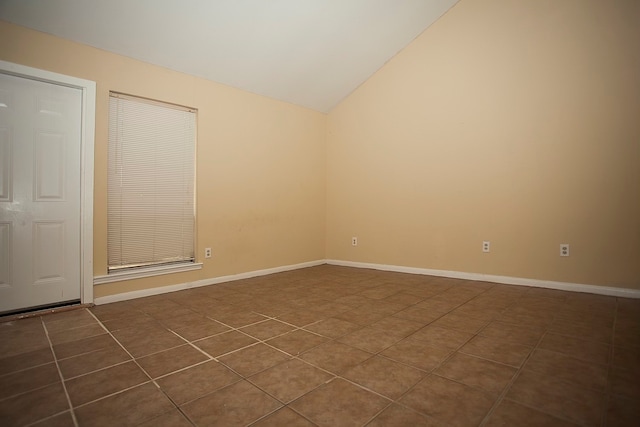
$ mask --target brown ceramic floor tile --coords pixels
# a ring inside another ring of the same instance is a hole
[[[245,377],[252,375],[289,359],[291,357],[284,353],[274,349],[264,344],[261,343],[245,348],[221,357],[219,360],[234,371]]]
[[[366,351],[372,353],[377,353],[387,348],[396,343],[406,336],[405,334],[396,332],[382,330],[370,327],[366,327],[353,332],[338,339],[337,341]]]
[[[102,327],[102,326],[96,323],[91,324],[70,329],[65,329],[49,333],[49,337],[53,345],[57,345],[69,342],[83,339],[107,333]]]
[[[415,332],[424,326],[422,323],[417,322],[409,320],[398,318],[393,316],[389,316],[378,321],[370,325],[374,328],[395,333],[402,335],[403,338]]]
[[[376,312],[362,306],[361,307],[342,313],[338,315],[334,316],[334,318],[346,321],[350,323],[357,324],[362,326],[366,326],[371,324],[385,317],[386,317],[384,313]]]
[[[266,321],[242,328],[241,331],[259,340],[266,340],[276,336],[284,334],[295,328],[290,325],[274,320],[266,320]]]
[[[196,425],[219,426],[247,425],[282,406],[280,402],[272,398],[248,382],[243,380],[182,406],[183,411]]]
[[[141,427],[192,427],[192,423],[180,412],[176,409],[158,416],[150,419],[137,426]]]
[[[204,361],[208,359],[206,355],[189,345],[185,345],[147,356],[136,360],[140,365],[148,374],[153,379]]]
[[[194,342],[195,345],[213,357],[228,353],[258,342],[255,339],[236,331],[230,331],[202,340]]]
[[[390,296],[398,293],[399,289],[392,286],[388,286],[383,285],[371,288],[370,288],[360,292],[359,294],[367,298],[378,299],[383,299]]]
[[[310,365],[299,360],[294,359],[268,369],[250,377],[249,380],[263,390],[285,403],[289,402],[312,390],[331,379],[333,376]]]
[[[250,312],[236,312],[238,311],[228,314],[222,314],[215,316],[210,316],[214,319],[226,325],[236,328],[238,328],[266,320],[266,317],[256,313]]]
[[[43,348],[38,350],[34,350],[29,352],[8,357],[0,360],[0,375],[2,375],[29,368],[52,362],[53,362],[53,355],[50,348]]]
[[[327,338],[302,330],[297,330],[267,341],[268,344],[277,348],[291,355],[296,356],[327,341]]]
[[[636,373],[640,373],[640,348],[629,348],[614,346],[613,352],[612,365],[615,367],[625,369],[632,372]],[[0,361],[0,366],[2,365],[2,361]]]
[[[636,348],[640,347],[640,322],[631,322],[620,320],[616,321],[616,327],[614,333],[614,344],[618,346],[632,348]]]
[[[410,365],[425,371],[430,371],[434,369],[445,359],[451,354],[451,350],[440,347],[433,347],[423,341],[407,338],[390,347],[381,353],[384,356],[396,361]]]
[[[121,363],[131,359],[127,353],[118,346],[111,346],[94,351],[64,359],[58,361],[59,367],[65,379],[71,378]]]
[[[151,383],[147,383],[75,409],[76,416],[80,426],[134,426],[170,411],[175,407],[167,397],[156,387]]]
[[[577,427],[577,424],[572,423],[519,404],[515,402],[504,399],[494,411],[487,422],[483,425],[490,427],[515,426],[530,427],[548,426],[567,427]]]
[[[283,314],[277,317],[278,320],[298,327],[302,327],[323,320],[326,316],[307,310],[297,310],[299,311],[294,311]]]
[[[43,316],[42,319],[46,326],[47,330],[50,334],[58,332],[67,329],[77,328],[77,327],[94,325],[97,323],[94,317],[85,309],[79,309],[70,311],[52,314],[51,315]]]
[[[305,327],[305,329],[330,338],[338,338],[361,328],[362,326],[345,320],[334,318],[329,318]]]
[[[138,314],[139,313],[133,306],[130,301],[122,301],[124,302],[119,302],[100,305],[89,308],[89,309],[99,320],[103,322],[111,320],[123,318]]]
[[[306,361],[325,370],[338,374],[362,362],[372,356],[372,354],[356,348],[343,344],[335,342],[330,342],[321,345],[303,354],[301,358]]]
[[[591,341],[583,340],[577,338],[547,333],[540,343],[539,348],[563,353],[584,361],[602,364],[607,364],[609,361],[610,346],[606,344]]]
[[[458,330],[474,334],[483,328],[488,323],[487,321],[468,317],[453,312],[445,315],[434,321],[431,325],[446,328]]]
[[[619,396],[610,396],[606,416],[607,426],[626,427],[626,426],[633,427],[637,427],[638,421],[640,418],[640,406],[635,399],[629,399]]]
[[[421,303],[420,304],[413,306],[407,308],[394,314],[393,316],[399,318],[414,321],[426,325],[434,321],[443,315],[444,313],[434,311],[418,307]]]
[[[368,301],[370,301],[370,299],[360,295],[348,295],[336,299],[335,302],[342,304],[348,305],[353,308],[356,308],[364,304]]]
[[[187,340],[191,341],[218,334],[229,330],[230,328],[216,321],[195,313],[189,314],[174,318],[163,320],[163,324],[168,328]]]
[[[136,328],[154,326],[159,326],[158,320],[145,313],[140,312],[136,312],[131,315],[125,317],[119,318],[115,318],[107,321],[103,321],[104,326],[111,332],[116,331],[121,329],[132,328]]]
[[[611,344],[613,339],[613,328],[609,326],[595,325],[583,322],[560,320],[556,319],[553,324],[549,327],[549,331],[554,333],[592,341],[595,341],[607,344]]]
[[[500,364],[460,353],[456,353],[435,371],[435,373],[442,376],[486,391],[498,395],[508,384],[516,373],[516,368]]]
[[[417,304],[416,307],[438,315],[441,316],[457,308],[460,304],[456,302],[445,301],[429,298]]]
[[[22,426],[56,414],[69,409],[68,403],[61,383],[59,382],[31,392],[15,396],[4,400],[0,400],[0,419],[4,425],[11,426]]]
[[[55,355],[58,359],[62,359],[88,353],[110,347],[119,347],[118,343],[108,334],[103,334],[92,337],[53,346],[53,348]]]
[[[496,338],[479,336],[475,336],[460,349],[460,352],[471,355],[476,356],[516,367],[520,367],[531,352],[533,348],[528,346],[521,345],[501,338]]]
[[[563,354],[541,349],[536,349],[525,365],[525,369],[530,370],[548,376],[564,380],[581,386],[598,390],[604,392],[607,385],[607,374],[608,370],[607,365],[600,365],[582,361]]]
[[[502,322],[494,321],[478,333],[480,335],[488,337],[500,338],[518,344],[530,346],[535,346],[543,335],[545,329],[531,326],[524,326]]]
[[[285,407],[264,418],[253,424],[251,424],[251,427],[280,427],[284,426],[289,427],[314,427],[315,425],[305,418],[290,409]]]
[[[417,304],[425,299],[419,296],[404,292],[399,292],[384,299],[385,302],[404,305],[406,307]]]
[[[149,380],[142,370],[133,362],[126,362],[126,363],[112,367],[72,379],[66,381],[66,387],[73,405],[76,406],[95,400],[108,395],[140,384]]]
[[[375,356],[350,369],[343,373],[343,377],[374,391],[392,399],[397,399],[412,386],[422,379],[425,374],[423,371],[401,364],[379,356]]]
[[[611,391],[612,394],[621,396],[640,401],[640,374],[619,368],[613,368],[610,373]]]
[[[61,381],[55,363],[49,363],[47,364],[17,372],[0,376],[0,400],[7,398],[11,396],[40,388]]]
[[[46,418],[34,424],[29,425],[35,427],[75,427],[75,425],[70,411],[67,411],[57,415],[55,415],[52,417]]]
[[[113,332],[114,337],[123,345],[127,351],[137,358],[185,344],[186,342],[171,332],[163,328],[154,326],[149,327],[130,329],[124,329]]]
[[[605,398],[604,394],[575,385],[555,378],[524,370],[520,374],[507,393],[506,397],[524,405],[541,410],[546,413],[584,425],[599,425],[603,414]]]
[[[159,385],[173,401],[179,404],[188,402],[240,380],[240,377],[220,363],[214,361],[210,361],[167,376],[157,380]]]
[[[502,308],[488,307],[484,307],[476,305],[472,305],[472,301],[457,308],[450,313],[466,318],[471,319],[478,321],[483,321],[487,323],[491,321],[500,316],[504,309]],[[467,327],[471,327],[474,325],[472,323]]]
[[[367,427],[388,427],[392,426],[405,427],[445,427],[446,424],[416,412],[406,407],[395,404],[392,404],[377,416],[371,422],[367,424]]]
[[[432,346],[445,348],[451,350],[456,350],[467,342],[473,335],[469,333],[451,329],[428,325],[411,335],[410,338],[424,341]]]
[[[319,426],[330,426],[334,427],[362,425],[389,404],[388,400],[369,392],[341,379],[336,379],[307,394],[290,404],[292,408]]]
[[[453,381],[431,375],[423,380],[401,399],[400,403],[408,406],[424,414],[435,418],[450,425],[479,425],[482,420],[494,403],[493,399],[483,392]]]

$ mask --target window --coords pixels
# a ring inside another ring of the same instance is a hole
[[[110,97],[108,155],[108,268],[109,274],[147,267],[178,265],[194,263],[195,193],[195,166],[196,112],[192,109],[111,92]]]

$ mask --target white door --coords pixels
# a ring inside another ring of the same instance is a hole
[[[82,90],[0,73],[0,313],[80,299],[81,285],[80,228],[80,214]]]

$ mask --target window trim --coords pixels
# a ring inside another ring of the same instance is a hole
[[[128,270],[114,271],[106,275],[95,276],[93,280],[93,284],[96,285],[143,278],[169,274],[199,270],[203,267],[203,262],[184,262],[170,265],[162,265],[140,268],[133,268]]]

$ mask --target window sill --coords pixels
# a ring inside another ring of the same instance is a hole
[[[93,280],[93,285],[99,285],[109,283],[136,279],[174,273],[192,271],[201,269],[203,264],[201,263],[186,263],[184,264],[180,264],[164,266],[157,266],[119,272],[115,272],[107,275],[99,276],[95,276]]]

